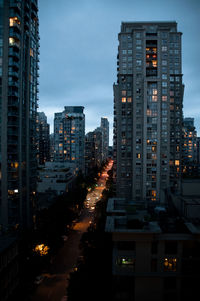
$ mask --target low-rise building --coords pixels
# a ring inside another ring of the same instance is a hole
[[[76,169],[76,165],[72,163],[60,162],[46,162],[44,167],[40,167],[39,170],[38,180],[37,185],[37,189],[39,200],[38,205],[40,208],[45,206],[46,208],[50,204],[51,204],[53,198],[66,192],[70,191],[73,187],[75,178],[76,178],[77,173]]]
[[[193,223],[178,216],[169,215],[168,210],[164,207],[158,207],[150,212],[146,209],[142,208],[138,208],[129,204],[123,208],[123,200],[109,199],[107,209],[108,215],[106,225],[106,231],[112,234],[113,248],[113,259],[112,264],[113,284],[114,300],[125,300],[144,301],[187,300],[198,290],[200,259],[200,225]]]

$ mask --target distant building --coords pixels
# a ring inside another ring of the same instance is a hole
[[[95,145],[94,132],[88,132],[85,136],[85,171],[86,175],[90,173],[90,171],[94,169],[95,167]]]
[[[0,155],[0,225],[5,229],[9,228],[11,229],[31,227],[33,219],[33,206],[35,198],[37,171],[36,144],[36,115],[38,103],[38,64],[39,58],[38,5],[36,0],[12,1],[8,1],[2,0],[0,4],[0,71]]]
[[[103,142],[102,137],[102,132],[99,128],[95,130],[95,131],[87,133],[85,137],[85,166],[86,174],[90,173],[93,169],[97,167],[98,168],[100,167],[103,161],[103,157],[102,146]]]
[[[109,146],[108,151],[108,157],[113,159],[113,147],[111,146]]]
[[[62,162],[45,162],[45,166],[39,168],[38,173],[37,191],[39,200],[38,202],[38,206],[40,209],[44,207],[48,207],[52,202],[52,199],[59,195],[61,195],[66,192],[70,191],[73,187],[75,178],[76,178],[77,173],[76,172],[76,166],[74,163]]]
[[[83,173],[85,169],[84,155],[85,143],[85,116],[83,112],[84,107],[80,106],[65,106],[64,111],[60,113],[55,113],[54,124],[54,162],[62,162],[75,163],[78,170],[82,170]]]
[[[50,161],[53,162],[54,160],[54,133],[50,134],[49,138],[50,140]]]
[[[47,122],[47,118],[44,112],[38,112],[37,115],[37,121],[36,119],[37,125],[38,144],[38,153],[37,155],[38,159],[38,163],[39,165],[43,165],[46,163],[44,162],[50,161],[50,148],[49,125]]]
[[[109,122],[107,118],[105,117],[103,118],[102,116],[101,121],[101,126],[100,126],[102,130],[102,134],[103,146],[102,145],[103,151],[103,161],[104,161],[108,158],[108,154],[109,140]]]
[[[114,155],[114,177],[117,197],[123,197],[130,201],[143,201],[149,205],[162,200],[163,192],[167,187],[173,187],[176,191],[180,191],[181,183],[181,157],[182,135],[182,113],[183,91],[182,76],[181,53],[181,39],[182,33],[177,31],[177,22],[123,22],[121,25],[121,31],[118,36],[119,41],[117,67],[117,82],[114,86],[114,135],[113,139]]]
[[[184,176],[200,176],[200,175],[199,154],[197,133],[194,124],[194,118],[184,118],[183,123],[183,153],[182,151],[183,159],[183,172]]]

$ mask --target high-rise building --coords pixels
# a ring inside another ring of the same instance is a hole
[[[102,131],[98,128],[92,132],[87,133],[85,137],[85,170],[87,175],[89,173],[97,167],[98,168],[100,167],[103,161],[103,154],[102,149],[103,151],[102,145],[103,143],[102,134],[103,136]]]
[[[80,106],[65,106],[63,112],[59,113],[55,113],[54,124],[54,160],[57,162],[74,162],[79,170],[83,170],[81,171],[84,172],[85,166],[84,154],[85,142],[85,116],[83,112],[84,107]]]
[[[100,126],[102,130],[103,138],[102,136],[103,142],[103,158],[104,162],[108,157],[108,153],[109,141],[109,122],[107,118],[106,117],[102,117],[101,120],[101,126]]]
[[[38,162],[40,165],[44,165],[46,163],[44,162],[50,161],[50,142],[49,125],[47,122],[47,118],[44,112],[38,112],[37,115],[37,121],[36,119],[37,125],[37,131],[38,139],[37,143],[38,147],[38,155],[37,153]]]
[[[36,149],[36,120],[38,84],[38,65],[39,45],[38,22],[38,7],[37,0],[27,0],[21,1],[1,0],[0,3],[0,91],[0,142],[0,182],[0,223],[3,229],[11,227],[13,229],[30,226],[32,222],[32,210],[36,186],[36,174],[37,170]]]
[[[183,174],[186,176],[197,176],[199,173],[199,169],[198,148],[198,143],[197,132],[194,125],[194,118],[184,118],[183,121],[183,153],[182,151],[183,157]]]
[[[114,160],[116,195],[131,201],[143,201],[149,203],[162,200],[162,191],[170,186],[179,192],[181,181],[181,158],[182,114],[183,89],[182,78],[181,49],[181,37],[182,33],[177,31],[177,22],[123,22],[121,26],[121,31],[118,36],[119,40],[117,68],[117,82],[114,86]]]

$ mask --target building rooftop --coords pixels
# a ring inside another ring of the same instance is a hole
[[[123,199],[113,198],[108,200],[107,213],[111,215],[107,217],[106,228],[107,232],[146,233],[153,233],[172,234],[187,235],[196,233],[200,234],[200,224],[198,221],[196,224],[189,222],[180,216],[172,215],[168,212],[167,208],[161,207],[156,207],[150,210],[140,208],[140,209],[133,205],[123,206]]]

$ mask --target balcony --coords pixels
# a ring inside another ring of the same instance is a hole
[[[8,91],[8,96],[11,97],[17,97],[18,99],[19,96],[19,92],[17,91]]]
[[[19,112],[15,111],[9,111],[8,113],[8,117],[19,117]]]
[[[21,37],[20,32],[19,30],[17,33],[17,31],[12,28],[11,28],[9,32],[9,36],[17,39],[20,40]]]
[[[15,48],[11,47],[13,48],[9,48],[9,53],[8,53],[10,57],[14,57],[18,59],[20,58],[20,53],[17,51],[15,50],[19,48]]]

